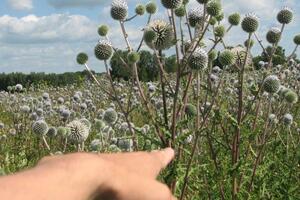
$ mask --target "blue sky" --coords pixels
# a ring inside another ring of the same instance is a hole
[[[111,0],[0,0],[0,72],[53,72],[57,73],[82,70],[75,60],[77,53],[82,51],[87,52],[90,56],[89,66],[96,71],[104,71],[103,64],[95,59],[93,55],[93,49],[98,39],[97,30],[98,25],[103,24],[108,24],[111,28],[110,38],[114,46],[121,48],[125,48],[125,44],[122,37],[118,22],[112,20],[109,15]],[[226,16],[234,12],[239,12],[243,15],[249,12],[255,12],[260,18],[260,26],[258,34],[264,40],[266,31],[274,26],[279,26],[276,20],[276,14],[279,9],[287,5],[291,7],[295,12],[295,17],[293,23],[287,26],[284,37],[281,43],[290,53],[294,46],[292,40],[294,35],[300,33],[300,12],[296,12],[300,10],[299,0],[222,0],[224,11]],[[141,30],[144,26],[148,16],[137,17],[133,22],[126,24],[129,35],[129,39],[133,46],[137,46],[142,34]],[[243,42],[247,36],[239,27],[235,27],[232,31],[225,39],[226,45],[236,45]],[[138,3],[146,4],[150,0],[128,0],[130,16],[134,14],[135,5]],[[166,10],[160,6],[159,11],[154,18],[166,18]],[[190,7],[198,6],[197,0],[190,0]],[[253,50],[253,54],[257,54],[260,50],[257,43]],[[222,23],[227,26],[226,20]],[[155,1],[160,5],[160,0]],[[207,39],[208,47],[210,44]]]

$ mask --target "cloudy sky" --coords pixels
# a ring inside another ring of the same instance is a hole
[[[78,52],[84,51],[90,55],[90,67],[97,71],[103,71],[103,65],[93,57],[93,49],[98,39],[97,32],[97,27],[101,24],[108,24],[111,28],[110,37],[114,46],[121,48],[125,48],[125,44],[122,37],[118,22],[114,21],[110,19],[110,0],[0,0],[0,72],[41,72],[53,72],[57,73],[82,70],[81,66],[76,63],[75,58]],[[287,5],[291,7],[295,11],[300,10],[299,0],[222,0],[225,13],[227,15],[233,12],[239,12],[243,14],[250,12],[255,12],[260,18],[261,23],[259,35],[264,38],[267,30],[274,26],[278,26],[276,19],[276,14],[279,9]],[[300,32],[300,12],[295,14],[295,18],[293,23],[289,25],[285,31],[285,36],[281,44],[290,52],[294,47],[292,40],[294,35]],[[126,25],[132,45],[136,47],[141,37],[141,30],[147,21],[147,16],[143,16]],[[226,36],[225,42],[229,45],[235,45],[241,43],[246,39],[247,35],[241,31],[239,27],[235,27],[230,35]],[[130,11],[130,16],[134,14],[134,8],[137,3],[141,3],[145,4],[150,0],[128,0]],[[166,12],[161,6],[158,13],[154,18],[166,18]],[[198,4],[195,0],[190,0],[190,6],[195,8]],[[257,44],[252,53],[258,53],[260,49]],[[159,5],[161,0],[156,0]]]

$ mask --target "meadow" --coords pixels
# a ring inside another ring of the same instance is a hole
[[[126,49],[126,56],[122,55],[109,39],[110,31],[108,25],[100,25],[98,29],[99,39],[94,50],[95,56],[106,66],[106,73],[101,75],[93,73],[88,63],[89,56],[83,52],[74,59],[88,72],[86,81],[77,85],[69,84],[64,86],[36,85],[25,87],[19,83],[8,87],[5,91],[0,92],[0,175],[10,174],[33,166],[44,156],[79,152],[110,153],[140,151],[150,151],[172,146],[176,152],[175,159],[166,170],[158,178],[169,186],[178,199],[198,200],[203,199],[280,199],[295,200],[300,199],[300,105],[298,98],[300,91],[300,63],[297,59],[297,50],[300,43],[300,33],[289,43],[296,48],[288,55],[282,55],[280,43],[284,38],[285,27],[292,22],[294,14],[290,8],[283,7],[273,19],[278,25],[264,34],[268,43],[264,44],[257,34],[259,30],[259,19],[255,14],[223,13],[221,3],[216,0],[197,0],[199,7],[187,10],[188,0],[162,0],[158,2],[166,8],[169,20],[154,19],[158,4],[151,2],[137,5],[134,14],[128,13],[126,0],[114,0],[111,5],[111,16],[121,27]],[[139,75],[141,61],[140,48],[134,49],[130,43],[130,36],[126,31],[126,23],[137,19],[142,15],[147,15],[149,20],[145,26],[141,44],[145,44],[153,55],[158,74],[157,80],[143,81]],[[248,36],[239,46],[231,46],[223,41],[233,28],[239,28],[246,32]],[[110,60],[112,56],[117,57],[126,71],[127,79],[115,79]],[[163,55],[166,51],[172,51],[175,56],[174,71],[166,72],[165,67],[166,63]],[[261,46],[261,55],[253,56],[252,50],[254,45]],[[213,45],[205,45],[206,40],[211,40]]]

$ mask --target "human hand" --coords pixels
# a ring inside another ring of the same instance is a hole
[[[11,176],[0,178],[0,193],[3,194],[4,199],[21,200],[33,200],[37,199],[50,200],[56,199],[71,200],[162,200],[171,200],[175,199],[171,193],[167,186],[157,181],[156,178],[160,171],[167,166],[174,156],[174,151],[169,148],[164,150],[148,153],[144,152],[112,154],[96,154],[80,153],[58,156],[54,156],[43,158],[34,169],[30,170]]]

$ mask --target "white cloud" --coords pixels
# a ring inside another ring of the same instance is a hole
[[[7,1],[10,6],[11,7],[16,10],[29,10],[33,8],[33,5],[32,0],[7,0]]]
[[[108,1],[102,0],[48,0],[48,3],[52,6],[56,8],[60,8],[77,7],[88,7],[99,6]]]
[[[21,18],[13,17],[6,15],[0,17],[0,43],[38,43],[61,42],[65,42],[72,41],[81,40],[85,41],[95,39],[96,33],[95,28],[96,24],[86,17],[81,15],[55,14],[47,16],[39,17],[33,15],[29,15]]]

